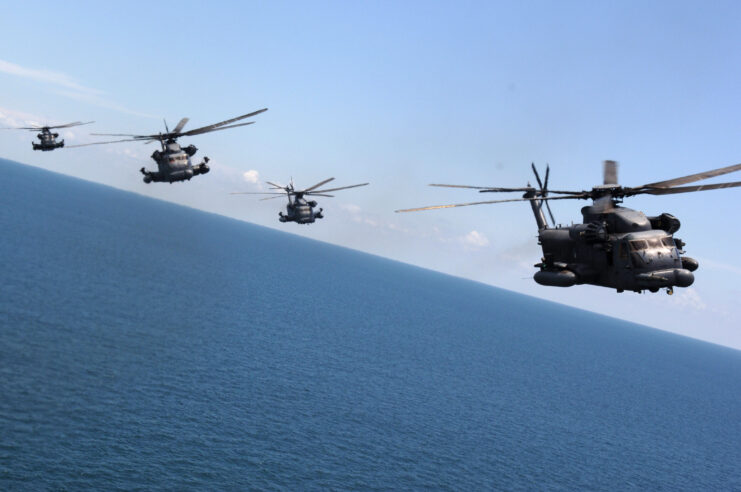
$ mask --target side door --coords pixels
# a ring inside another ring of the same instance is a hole
[[[627,240],[619,240],[613,247],[613,273],[615,281],[617,287],[628,289],[633,283],[634,274],[633,267],[630,256],[630,247]]]

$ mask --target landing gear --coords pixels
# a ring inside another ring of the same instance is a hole
[[[668,287],[666,290],[666,291],[668,295],[673,295],[674,291],[673,292],[673,287]]]
[[[323,213],[322,215],[323,208],[322,210],[320,207],[319,212],[315,213],[314,216],[315,219],[319,219],[323,218]]]

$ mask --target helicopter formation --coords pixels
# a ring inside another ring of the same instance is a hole
[[[703,191],[741,186],[741,181],[691,186],[679,186],[741,170],[740,164],[635,187],[622,186],[618,182],[616,161],[604,161],[603,183],[588,190],[552,190],[548,188],[550,169],[547,165],[543,181],[534,164],[531,165],[538,186],[515,187],[511,188],[444,184],[430,184],[435,187],[474,189],[481,193],[523,193],[522,197],[395,210],[409,212],[509,202],[529,202],[538,228],[538,241],[543,254],[533,278],[540,285],[560,287],[591,285],[614,289],[618,292],[657,292],[663,288],[671,295],[675,287],[689,287],[700,264],[695,259],[685,256],[684,241],[674,236],[680,227],[680,220],[668,213],[652,216],[620,205],[625,198],[643,194],[664,195]],[[181,146],[177,139],[249,125],[255,121],[241,121],[268,111],[263,109],[188,131],[183,131],[189,119],[183,117],[171,131],[165,122],[165,133],[133,134],[94,133],[90,135],[127,138],[67,146],[69,148],[125,142],[160,143],[160,148],[150,156],[158,166],[156,172],[140,168],[145,183],[190,181],[193,177],[210,172],[208,156],[196,165],[191,159],[198,150],[194,145]],[[312,197],[334,197],[328,193],[369,185],[365,183],[332,188],[322,188],[336,178],[328,178],[310,187],[296,190],[292,178],[287,186],[268,181],[270,192],[232,192],[233,195],[271,195],[260,200],[268,200],[287,196],[286,213],[279,212],[279,221],[311,224],[324,217],[323,210]],[[592,204],[581,208],[582,222],[568,226],[557,225],[549,204],[550,200],[570,200],[591,198]],[[94,123],[75,122],[62,125],[1,128],[39,131],[39,143],[33,142],[33,150],[51,151],[66,146],[51,130]],[[548,211],[549,223],[543,209]]]
[[[153,151],[151,157],[158,166],[157,171],[149,171],[144,166],[140,169],[144,183],[190,181],[193,177],[210,172],[209,158],[204,156],[202,162],[195,165],[191,159],[199,149],[193,145],[183,147],[176,141],[182,137],[189,137],[253,124],[255,121],[241,122],[239,121],[256,116],[268,110],[265,108],[216,123],[187,131],[182,131],[190,118],[182,118],[172,131],[164,120],[165,131],[154,134],[90,133],[95,136],[126,137],[122,139],[95,142],[66,146],[71,148],[127,142],[141,142],[146,144],[158,141],[161,149]],[[304,196],[314,196],[333,197],[326,193],[368,185],[367,183],[322,190],[317,189],[335,179],[330,178],[304,190],[295,190],[292,179],[287,187],[268,182],[272,189],[280,189],[284,192],[256,193],[263,194],[278,195],[266,199],[276,198],[286,193],[288,200],[285,214],[279,213],[279,222],[295,222],[299,224],[310,224],[323,217],[323,209],[315,210],[317,202],[313,200],[306,200]],[[56,141],[59,135],[49,131],[55,128],[66,128],[90,123],[75,122],[63,125],[2,128],[7,129],[42,130],[38,135],[41,144],[32,143],[34,150],[48,151],[64,147],[64,141]]]

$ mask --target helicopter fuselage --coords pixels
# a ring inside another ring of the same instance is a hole
[[[317,202],[312,200],[308,201],[302,196],[297,196],[291,199],[289,195],[289,202],[286,207],[286,213],[279,212],[279,218],[280,222],[295,222],[299,224],[309,224],[315,222],[315,220],[323,218],[322,209],[316,212],[313,210],[317,206]]]
[[[197,175],[208,173],[210,169],[207,163],[210,160],[204,156],[204,161],[196,165],[192,164],[191,157],[199,150],[193,145],[183,148],[175,141],[169,141],[162,144],[162,150],[158,150],[154,151],[151,157],[158,165],[158,171],[154,172],[141,169],[145,183],[153,182],[167,182],[171,183],[181,181],[186,181]]]
[[[568,287],[573,285],[586,284],[615,288],[618,292],[629,291],[641,292],[647,290],[654,292],[665,287],[670,293],[674,287],[688,287],[694,282],[693,272],[699,265],[694,259],[682,256],[684,243],[673,235],[679,228],[679,221],[668,213],[649,218],[641,212],[611,204],[607,207],[599,206],[583,207],[582,212],[585,222],[566,227],[539,228],[539,242],[543,251],[543,257],[534,278],[541,285]],[[537,207],[533,206],[537,222]]]
[[[47,128],[43,128],[41,132],[37,134],[37,138],[39,139],[40,143],[32,142],[33,150],[50,151],[59,148],[64,147],[64,140],[56,141],[56,138],[60,135],[57,133],[53,133]]]

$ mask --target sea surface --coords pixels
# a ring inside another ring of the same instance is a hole
[[[184,490],[302,490],[306,489],[399,490],[741,490],[741,352],[533,298],[0,159],[0,490],[157,489]]]

